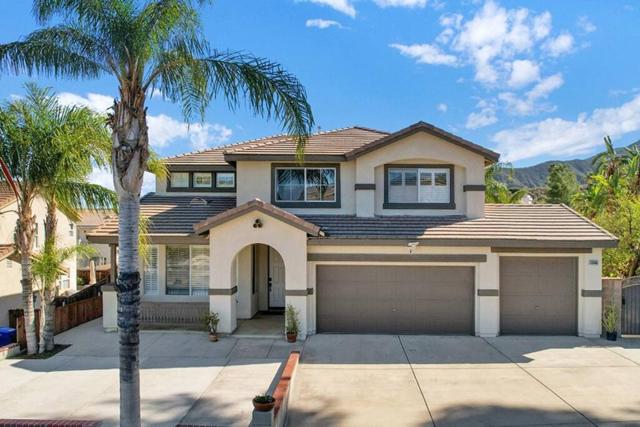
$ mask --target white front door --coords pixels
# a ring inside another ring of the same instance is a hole
[[[269,308],[284,308],[285,304],[285,268],[283,260],[278,252],[269,247]]]

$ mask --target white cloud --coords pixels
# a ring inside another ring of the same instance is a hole
[[[437,108],[437,110],[443,113],[446,113],[448,110],[448,105],[445,103],[439,103],[436,108]]]
[[[590,114],[582,113],[574,120],[568,120],[560,118],[552,118],[497,132],[492,139],[498,144],[496,149],[504,154],[505,160],[514,161],[545,155],[557,157],[578,155],[588,153],[601,144],[604,136],[609,135],[614,139],[632,132],[640,131],[640,95],[636,95],[632,100],[617,107],[597,109]]]
[[[549,55],[553,57],[557,57],[572,51],[574,44],[574,37],[566,31],[558,36],[549,40],[544,44],[543,48]]]
[[[163,114],[156,116],[148,116],[149,134],[149,142],[154,147],[165,147],[174,141],[188,139],[194,149],[199,150],[228,141],[232,133],[232,130],[222,125],[214,123],[195,123],[190,125]]]
[[[183,140],[189,140],[193,149],[202,149],[228,141],[232,133],[231,129],[223,125],[215,123],[196,123],[189,125],[164,114],[147,116],[147,121],[149,128],[149,141],[152,147],[157,148],[165,147],[176,141]],[[85,96],[67,92],[58,94],[58,100],[65,105],[82,105],[102,113],[113,105],[113,98],[109,96],[95,93],[89,93]]]
[[[540,79],[540,68],[538,64],[530,60],[516,60],[511,63],[511,75],[508,82],[509,86],[518,88],[529,84]]]
[[[509,114],[518,115],[529,115],[543,111],[550,112],[556,108],[547,103],[541,102],[547,99],[551,92],[555,91],[565,83],[561,73],[557,73],[544,79],[539,82],[530,90],[523,94],[517,94],[513,92],[503,92],[498,95],[498,99],[504,102],[505,108]]]
[[[477,112],[473,112],[468,115],[465,127],[469,129],[475,129],[488,126],[493,124],[498,121],[496,114],[496,110],[495,105],[485,100],[482,100],[478,102],[477,106],[480,110]]]
[[[597,30],[597,27],[591,22],[587,16],[580,16],[577,22],[577,26],[585,33],[589,33],[593,32]]]
[[[347,15],[351,17],[351,18],[355,18],[356,14],[356,10],[352,3],[348,0],[307,0],[316,4],[327,6],[337,11]]]
[[[533,26],[532,28],[533,34],[536,40],[540,40],[548,36],[551,31],[552,26],[551,23],[552,18],[550,13],[546,10],[545,12],[537,16],[533,20]]]
[[[313,27],[321,29],[326,29],[331,27],[334,26],[338,28],[342,28],[342,25],[338,22],[333,20],[317,19],[308,19],[306,22],[306,27]]]
[[[113,106],[114,98],[106,95],[93,93],[89,93],[84,97],[77,94],[66,92],[62,92],[57,95],[58,100],[61,104],[69,106],[78,105],[90,108],[95,111],[101,113],[105,113],[109,108]]]
[[[104,187],[109,189],[114,190],[113,180],[112,173],[110,169],[106,169],[94,168],[93,172],[89,175],[89,182],[100,185]],[[150,192],[154,192],[156,184],[155,175],[145,171],[143,179],[143,185],[141,191],[141,196]]]
[[[415,59],[420,63],[443,65],[455,65],[457,61],[457,57],[442,52],[437,46],[428,44],[415,44],[411,45],[397,44],[391,44],[390,47],[397,49],[404,55]]]
[[[397,7],[418,8],[423,8],[427,5],[427,0],[373,0],[378,6],[383,8],[390,7]]]

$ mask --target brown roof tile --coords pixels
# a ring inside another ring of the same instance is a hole
[[[0,260],[3,260],[10,256],[15,252],[15,248],[13,244],[0,244]]]
[[[5,207],[16,200],[15,195],[8,184],[4,183],[0,183],[0,208],[4,208]]]

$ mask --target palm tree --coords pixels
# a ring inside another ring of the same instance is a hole
[[[27,335],[32,337],[28,342],[28,353],[36,352],[35,325],[32,315],[33,293],[30,269],[32,250],[31,240],[35,223],[32,211],[32,202],[38,195],[45,200],[47,208],[45,223],[45,242],[55,246],[58,209],[72,220],[78,220],[78,207],[101,209],[114,207],[117,200],[114,193],[97,185],[88,183],[87,178],[94,165],[105,166],[108,162],[110,140],[103,118],[87,108],[66,107],[59,104],[53,92],[28,83],[26,97],[5,106],[0,112],[0,128],[1,158],[6,160],[7,169],[5,179],[15,178],[19,220],[17,246],[22,258],[23,294],[30,294],[24,300]]]
[[[619,155],[614,147],[610,136],[605,136],[604,139],[605,147],[605,151],[599,154],[593,158],[592,163],[596,172],[602,174],[607,179],[618,175],[620,171],[620,167],[622,163],[622,157]]]
[[[49,240],[45,242],[44,250],[33,259],[32,264],[32,273],[39,285],[39,292],[41,299],[41,319],[39,352],[49,351],[53,350],[55,346],[54,337],[54,316],[55,310],[54,301],[58,293],[57,279],[65,272],[65,263],[70,259],[76,256],[90,257],[96,254],[95,249],[87,245],[76,245],[62,248],[55,245],[55,241]]]
[[[527,195],[527,189],[510,190],[507,185],[498,179],[499,176],[507,176],[507,180],[512,177],[513,169],[511,165],[507,163],[495,163],[485,168],[485,200],[487,203],[510,204],[517,204],[521,203],[523,197]]]
[[[120,422],[122,426],[138,426],[140,422],[139,368],[138,364],[140,277],[138,269],[138,224],[140,191],[149,153],[146,98],[156,88],[169,101],[180,103],[187,122],[197,115],[201,117],[211,101],[220,97],[232,110],[246,104],[256,113],[280,121],[288,132],[297,137],[298,157],[302,158],[306,138],[313,126],[313,117],[304,89],[298,80],[276,63],[244,53],[213,50],[202,36],[198,7],[209,2],[205,0],[35,0],[33,11],[41,25],[53,24],[35,31],[19,41],[0,45],[0,67],[12,72],[41,73],[58,77],[91,78],[108,75],[118,81],[118,93],[109,122],[112,133],[112,165],[115,187],[119,197],[119,230],[118,321],[120,340]]]
[[[640,147],[637,145],[632,145],[634,146],[625,148],[625,151],[622,156],[622,162],[625,167],[625,174],[627,178],[629,190],[636,195],[640,195]]]

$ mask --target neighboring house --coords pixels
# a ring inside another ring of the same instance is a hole
[[[9,322],[8,310],[22,308],[21,268],[19,255],[15,252],[14,239],[17,217],[17,205],[15,197],[7,185],[0,184],[0,318],[0,326],[6,326]],[[33,213],[36,219],[36,227],[34,233],[33,243],[34,254],[44,247],[44,222],[46,215],[46,203],[38,196],[33,203]],[[58,223],[57,232],[59,245],[66,246],[76,244],[76,228],[74,223],[68,219],[65,215],[58,211]],[[61,293],[73,292],[76,288],[76,259],[74,257],[65,263],[65,269],[68,273],[61,276],[58,283]]]
[[[80,212],[80,220],[77,224],[77,241],[81,244],[88,244],[96,250],[96,255],[90,259],[86,258],[79,258],[77,264],[77,270],[78,278],[85,284],[89,284],[90,268],[90,262],[93,261],[95,266],[97,280],[99,281],[104,278],[110,279],[112,253],[109,244],[92,243],[87,240],[87,235],[96,229],[106,221],[117,216],[110,210],[102,210],[98,211],[92,210],[84,210]]]
[[[295,160],[295,141],[286,136],[270,137],[168,158],[169,180],[157,180],[157,191],[142,198],[140,214],[150,218],[149,237],[153,246],[149,260],[142,268],[142,322],[169,317],[187,322],[197,318],[195,314],[210,310],[220,314],[220,332],[234,332],[238,319],[249,319],[257,313],[292,305],[299,311],[302,335],[324,332],[351,333],[466,334],[485,336],[504,334],[560,334],[598,336],[601,331],[601,248],[616,246],[616,238],[564,205],[484,205],[484,167],[498,160],[498,154],[422,121],[392,134],[359,126],[314,134],[307,141],[303,166]],[[88,235],[90,242],[117,244],[117,219],[112,219]]]

